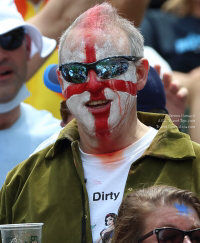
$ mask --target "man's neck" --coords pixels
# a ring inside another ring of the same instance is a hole
[[[149,127],[148,127],[142,123],[136,118],[136,119],[135,123],[134,121],[131,126],[124,125],[122,129],[120,130],[124,130],[117,136],[110,135],[110,136],[101,138],[96,136],[90,136],[87,134],[81,129],[79,129],[80,137],[80,146],[83,152],[91,154],[101,154],[112,153],[118,151],[127,147],[141,139],[149,130]]]
[[[10,128],[17,120],[20,116],[20,105],[19,105],[12,110],[6,113],[4,113],[0,114],[0,130],[2,130]]]

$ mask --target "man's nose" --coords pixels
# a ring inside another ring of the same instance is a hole
[[[185,237],[184,235],[183,243],[191,243],[190,237],[186,235]]]
[[[9,51],[4,50],[0,45],[0,62],[7,58],[8,52]]]
[[[98,91],[104,87],[103,83],[102,81],[98,81],[97,78],[96,72],[93,70],[89,70],[88,75],[89,80],[88,81],[86,87],[87,91],[94,92]]]

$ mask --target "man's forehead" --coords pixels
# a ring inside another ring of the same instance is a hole
[[[76,28],[70,32],[64,43],[62,50],[61,58],[63,63],[66,62],[83,62],[86,58],[86,46],[94,47],[97,60],[110,56],[121,55],[130,55],[130,46],[127,35],[120,29],[115,27],[109,33],[101,30],[97,30],[83,29]]]

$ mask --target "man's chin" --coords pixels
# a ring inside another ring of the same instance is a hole
[[[4,93],[2,89],[0,92],[0,104],[5,104],[11,101],[16,97],[17,93],[16,92],[12,93],[13,92],[5,93]]]

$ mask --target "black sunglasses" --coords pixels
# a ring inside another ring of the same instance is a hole
[[[76,84],[85,83],[88,77],[88,70],[93,69],[100,78],[105,79],[110,79],[125,73],[128,69],[129,65],[128,61],[137,61],[143,57],[129,56],[112,56],[114,57],[110,57],[103,59],[99,60],[93,63],[77,63],[79,62],[69,63],[63,64],[59,66],[59,70],[60,70],[63,77],[67,82],[70,82]]]
[[[194,243],[200,243],[200,228],[195,229],[187,231],[184,231],[179,229],[167,227],[162,227],[164,228],[157,228],[152,231],[141,237],[140,237],[138,242],[141,242],[147,238],[154,234],[156,234],[158,243],[182,243],[186,235],[189,236],[191,242]]]
[[[9,51],[14,50],[21,46],[25,35],[25,31],[23,27],[19,27],[5,34],[1,35],[0,36],[0,47],[4,49]]]

